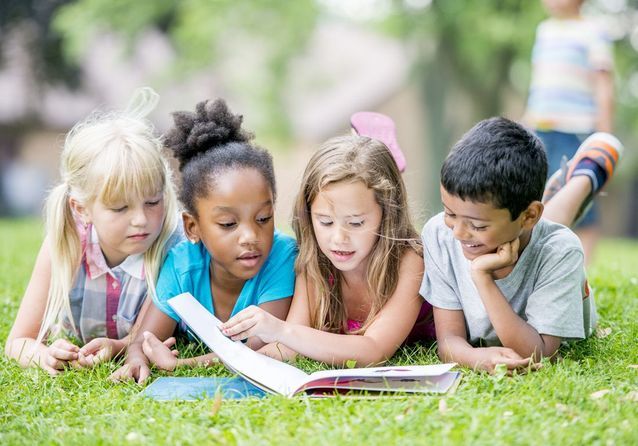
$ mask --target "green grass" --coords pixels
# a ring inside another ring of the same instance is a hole
[[[638,444],[638,395],[638,369],[628,366],[638,364],[638,242],[621,240],[602,242],[597,262],[589,271],[590,282],[595,287],[602,327],[612,329],[608,335],[579,342],[562,351],[564,360],[555,365],[547,364],[538,372],[509,378],[464,371],[464,378],[455,394],[442,396],[426,395],[366,400],[343,397],[328,400],[292,399],[269,397],[262,400],[224,401],[216,415],[212,412],[213,401],[185,402],[156,402],[138,397],[140,389],[136,384],[113,384],[105,379],[117,364],[105,364],[93,370],[71,371],[53,379],[38,369],[24,370],[5,358],[0,359],[0,444],[265,444],[397,444],[575,444]],[[32,221],[0,221],[0,343],[4,344],[29,276],[42,233],[41,227]],[[399,352],[392,363],[430,363],[437,360],[432,348],[417,347]],[[221,366],[209,369],[178,370],[182,376],[229,375]],[[320,367],[317,363],[305,360],[296,364],[309,372]],[[590,395],[603,388],[610,391],[596,400]]]

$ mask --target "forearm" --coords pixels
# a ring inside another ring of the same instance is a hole
[[[217,355],[213,353],[208,354],[189,358],[177,358],[177,367],[183,366],[192,367],[202,366],[207,367],[212,363],[218,361]]]
[[[280,361],[291,361],[296,358],[297,352],[293,350],[285,345],[279,342],[275,342],[273,343],[267,344],[257,351],[260,353]]]
[[[611,73],[603,72],[605,73],[598,73],[596,81],[596,104],[597,108],[596,125],[596,130],[612,133],[613,129],[614,94],[613,78]]]
[[[150,363],[143,351],[142,345],[143,341],[143,337],[139,336],[129,344],[127,349],[126,356],[125,364],[132,363],[139,361],[147,365]]]
[[[332,365],[345,365],[347,361],[356,360],[357,365],[363,367],[378,364],[387,360],[390,355],[384,355],[381,350],[373,339],[365,336],[337,334],[325,332],[301,325],[286,323],[280,332],[277,341],[300,354],[315,360]]]
[[[551,356],[554,352],[546,351],[545,344],[540,334],[514,311],[492,278],[487,275],[474,275],[473,279],[495,331],[502,345],[512,349],[523,358],[533,357],[533,361],[538,361],[544,356]]]
[[[437,339],[438,354],[441,361],[448,363],[451,362],[457,363],[460,365],[472,368],[479,368],[481,361],[480,352],[469,344],[466,339],[455,335],[448,335]]]
[[[27,367],[40,364],[41,356],[45,355],[47,347],[44,343],[37,343],[35,339],[31,338],[23,337],[8,340],[5,346],[5,353],[7,357],[14,359],[23,367]]]
[[[112,357],[114,358],[121,354],[125,352],[129,346],[130,341],[130,337],[128,334],[127,336],[121,339],[117,340],[112,340],[112,344],[113,348],[112,353]]]

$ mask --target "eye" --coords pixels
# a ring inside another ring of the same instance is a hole
[[[272,218],[272,215],[268,215],[270,216],[260,217],[259,217],[256,219],[259,224],[265,224],[269,222]]]
[[[159,200],[147,201],[145,204],[149,206],[156,206],[160,203],[161,199],[157,199]]]
[[[128,209],[128,206],[126,205],[123,206],[109,209],[113,212],[119,213],[123,212]]]
[[[330,220],[325,220],[319,219],[318,221],[321,226],[331,226],[333,222]]]
[[[236,226],[236,222],[219,222],[218,225],[223,229],[231,229],[235,227]]]
[[[363,220],[359,221],[353,221],[349,222],[349,225],[356,228],[363,226],[364,222]]]
[[[444,215],[445,215],[446,218],[455,218],[455,214],[451,213],[452,212],[445,211]]]
[[[486,226],[477,226],[472,223],[470,223],[470,227],[472,230],[481,231],[486,229],[488,227]]]

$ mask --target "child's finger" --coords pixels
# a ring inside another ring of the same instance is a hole
[[[108,379],[113,382],[119,382],[127,380],[132,378],[130,374],[130,366],[129,364],[125,364],[117,370],[110,375]]]
[[[139,367],[136,380],[138,384],[142,384],[150,375],[150,368],[147,366],[143,365]]]
[[[79,352],[83,355],[87,356],[91,354],[95,354],[95,352],[102,348],[103,344],[103,339],[97,338],[92,340],[81,348]]]
[[[49,375],[54,376],[56,376],[60,374],[60,371],[53,368],[45,364],[41,364],[41,368],[46,371]]]
[[[49,346],[49,355],[57,360],[61,360],[65,361],[76,360],[78,359],[78,352],[68,350],[64,348],[60,348],[53,345]]]
[[[179,355],[179,354],[178,350],[172,350],[171,353],[172,353],[174,357],[178,357]]]
[[[46,357],[45,361],[45,365],[46,365],[53,369],[58,370],[63,369],[66,362],[61,361],[59,360],[55,357],[51,355],[50,355]]]
[[[175,345],[176,341],[175,337],[170,337],[164,341],[163,342],[166,347],[170,348]]]
[[[80,348],[72,343],[65,339],[58,339],[52,343],[50,347],[54,347],[59,349],[64,350],[75,352],[79,352]]]
[[[112,356],[112,349],[108,346],[98,351],[95,355],[91,355],[92,359],[92,365],[96,365],[106,361],[110,360]]]
[[[529,358],[524,358],[526,359],[516,360],[510,360],[504,361],[506,367],[510,370],[524,368],[528,367],[530,364],[531,359]]]
[[[242,310],[232,317],[227,321],[219,327],[223,330],[228,329],[248,319],[252,318],[255,313],[260,310],[257,306],[252,305]]]
[[[255,326],[255,322],[251,317],[230,327],[223,330],[223,332],[226,336],[231,337],[235,336],[252,328]]]
[[[94,354],[84,355],[80,354],[78,361],[76,361],[72,362],[72,365],[76,364],[81,367],[92,367],[94,364]]]
[[[243,331],[235,335],[230,337],[233,341],[238,341],[246,339],[253,335],[249,334],[251,330],[245,330],[247,331]]]
[[[145,339],[142,344],[142,348],[143,352],[147,357],[153,354],[153,350],[148,340],[149,339]]]

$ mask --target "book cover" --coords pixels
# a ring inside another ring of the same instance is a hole
[[[214,398],[217,392],[221,392],[222,398],[227,399],[260,398],[264,397],[266,393],[249,382],[240,377],[229,378],[219,377],[160,377],[144,389],[141,393],[142,396],[161,401],[176,400],[183,401],[200,400],[198,399]]]

